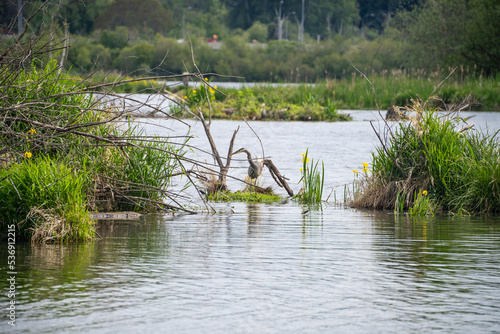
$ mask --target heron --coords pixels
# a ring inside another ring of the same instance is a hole
[[[244,148],[240,148],[240,149],[230,155],[231,156],[240,153],[246,153],[249,164],[248,172],[248,176],[252,179],[257,179],[261,174],[263,169],[263,165],[261,163],[253,161],[251,154],[248,150]]]

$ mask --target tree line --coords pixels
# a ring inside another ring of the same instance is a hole
[[[45,7],[30,24],[29,31],[36,33],[38,24],[55,19],[59,26],[58,32],[61,39],[69,38],[71,47],[64,65],[79,73],[85,73],[96,69],[121,71],[127,73],[142,70],[152,71],[156,74],[180,73],[191,70],[191,45],[200,69],[222,75],[244,76],[247,80],[268,81],[313,81],[325,78],[341,78],[354,71],[353,66],[376,71],[410,69],[419,69],[430,72],[460,66],[475,74],[495,75],[500,69],[500,4],[495,0],[314,0],[189,0],[98,0],[90,1],[68,0],[46,0],[54,4]],[[0,6],[0,27],[3,34],[16,33],[17,0],[9,0]],[[23,16],[30,16],[42,2],[24,0]],[[207,43],[208,39],[220,41],[222,45]]]

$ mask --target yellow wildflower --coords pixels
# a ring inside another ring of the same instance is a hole
[[[214,89],[218,89],[219,88],[215,85],[214,84]]]
[[[198,91],[194,90],[192,92],[193,94],[197,94],[195,93]]]
[[[354,169],[353,172],[354,174],[358,174],[358,170]]]
[[[364,168],[366,168],[370,165],[368,163],[364,162],[363,163]]]
[[[425,196],[428,194],[427,190],[425,190],[421,193]]]
[[[33,128],[31,128],[28,132],[29,135],[33,135],[36,134],[36,130]]]
[[[369,172],[370,172],[367,168],[363,168],[362,172],[366,173]]]
[[[188,97],[186,96],[184,96],[185,101]]]
[[[31,158],[32,157],[32,153],[30,152],[25,152],[25,154],[24,154],[26,158]]]
[[[205,81],[208,81],[208,78],[204,78]]]

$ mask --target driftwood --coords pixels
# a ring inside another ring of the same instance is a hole
[[[210,127],[211,123],[206,121],[200,109],[199,111],[198,118],[201,122],[203,126],[213,154],[213,156],[217,163],[220,169],[219,175],[218,184],[216,188],[219,190],[227,190],[226,180],[230,165],[231,161],[231,156],[237,132],[239,131],[239,127],[235,130],[231,139],[225,165],[219,153],[210,131]]]
[[[294,196],[294,194],[290,187],[288,185],[286,181],[285,177],[283,177],[277,168],[270,159],[264,159],[264,162],[263,162],[266,167],[268,167],[270,173],[273,178],[278,185],[279,186],[285,189],[289,195],[290,196]]]
[[[231,162],[231,158],[233,151],[234,142],[239,129],[239,127],[235,130],[231,138],[225,163],[224,164],[223,159],[219,153],[210,131],[212,115],[212,109],[208,93],[208,88],[205,91],[209,112],[207,121],[199,108],[197,114],[190,112],[189,113],[195,117],[201,122],[210,145],[213,157],[219,168],[218,179],[214,190],[227,190],[226,181]],[[268,167],[272,177],[279,186],[286,189],[287,193],[291,196],[293,196],[293,192],[287,183],[285,177],[283,177],[277,168],[270,159],[264,159],[263,164]],[[205,81],[195,62],[193,49],[191,46],[192,60],[197,72],[194,76],[198,78],[201,84],[217,90],[209,85],[211,84]],[[264,155],[264,149],[262,142],[257,134],[244,118],[243,119],[260,141],[263,155]],[[225,110],[225,114],[231,114],[234,110]],[[278,113],[283,113],[287,110],[279,110]]]

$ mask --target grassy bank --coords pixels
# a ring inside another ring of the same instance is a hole
[[[191,109],[201,107],[206,116],[211,108],[213,118],[224,119],[240,119],[245,118],[253,120],[275,120],[298,121],[346,121],[352,118],[337,111],[334,101],[328,96],[317,94],[308,90],[305,85],[291,87],[287,86],[274,87],[263,85],[252,88],[236,89],[224,89],[219,92],[217,87],[202,86],[197,89],[189,89],[178,92]],[[206,101],[207,94],[210,100],[210,106]]]
[[[171,144],[168,138],[147,137],[134,126],[126,121],[124,111],[104,103],[103,96],[85,89],[85,83],[61,73],[56,62],[51,62],[43,69],[31,68],[14,72],[4,67],[2,73],[0,108],[3,117],[0,121],[0,227],[15,224],[19,238],[42,242],[87,240],[94,236],[94,223],[90,218],[89,211],[105,211],[128,210],[147,212],[178,208],[175,199],[172,206],[164,201],[169,198],[170,175],[179,167],[179,159],[183,157],[182,138],[179,144]]]
[[[269,86],[264,83],[250,88],[232,89],[207,88],[212,102],[213,115],[218,118],[224,118],[275,119],[283,118],[289,120],[303,119],[320,120],[344,120],[338,109],[377,109],[371,85],[358,72],[342,79],[322,81],[312,85],[293,85]],[[416,70],[400,70],[376,72],[365,72],[374,85],[378,104],[383,111],[394,105],[399,106],[410,105],[412,99],[426,100],[432,95],[437,95],[442,101],[433,100],[434,107],[444,107],[448,105],[461,103],[465,98],[471,102],[470,108],[474,110],[500,111],[500,77],[484,77],[471,74],[461,68],[457,68],[453,74],[444,82],[438,92],[433,91],[444,80],[447,75]],[[168,87],[157,81],[140,80],[115,87],[115,92],[130,93],[151,93],[155,88],[173,90],[180,100],[184,99],[189,106],[194,107],[200,106],[206,97],[204,89],[191,88],[186,90],[182,86]],[[120,76],[102,78],[107,81],[120,80]],[[261,114],[264,108],[266,117]],[[205,103],[204,111],[208,108]]]
[[[378,104],[383,111],[394,105],[399,106],[410,105],[412,99],[428,100],[433,95],[437,95],[441,100],[435,100],[431,101],[434,107],[446,107],[446,105],[458,104],[468,98],[471,102],[471,109],[477,110],[500,111],[500,95],[496,92],[500,91],[500,76],[492,78],[477,77],[464,72],[459,68],[446,80],[441,88],[436,93],[435,88],[447,77],[436,73],[428,73],[423,71],[413,70],[384,71],[380,73],[370,72],[365,73],[373,84]],[[338,109],[377,109],[371,85],[361,75],[354,73],[351,77],[343,80],[328,81],[321,86],[324,93],[334,95],[334,101]]]
[[[465,100],[470,102],[469,110],[500,111],[500,77],[492,78],[477,77],[458,68],[444,83],[437,93],[434,88],[446,77],[437,73],[414,70],[403,70],[366,73],[374,86],[377,102],[376,104],[371,84],[358,73],[353,73],[350,77],[339,80],[328,80],[312,85],[290,85],[272,86],[265,84],[239,89],[221,89],[210,83],[211,87],[204,86],[186,89],[182,86],[171,86],[167,83],[153,80],[140,80],[118,76],[96,77],[107,82],[114,82],[124,79],[125,83],[115,87],[114,91],[120,93],[142,93],[149,94],[159,91],[173,91],[176,96],[173,100],[196,111],[201,106],[204,116],[208,116],[209,106],[206,100],[208,95],[213,119],[233,119],[306,121],[344,121],[352,119],[340,111],[342,109],[377,109],[377,103],[383,111],[393,106],[407,106],[414,99],[428,100],[432,95],[438,96],[440,100],[432,100],[432,107],[439,107],[445,109],[450,105],[459,104]],[[173,111],[184,117],[190,117],[189,113],[183,112],[180,106]]]
[[[352,204],[357,207],[394,210],[400,212],[406,210],[414,214],[427,214],[442,211],[449,211],[457,213],[474,213],[500,212],[500,169],[498,132],[491,135],[478,133],[473,130],[465,130],[463,120],[455,114],[446,116],[415,103],[412,110],[417,114],[409,122],[401,123],[394,133],[386,127],[386,134],[379,134],[383,138],[389,138],[373,155],[373,173],[362,182],[360,192]]]

